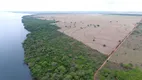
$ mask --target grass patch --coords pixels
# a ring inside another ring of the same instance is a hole
[[[108,62],[104,67],[102,70],[101,69],[98,75],[99,79],[98,77],[98,80],[141,80],[142,78],[142,71],[141,70],[137,68],[133,68],[133,65],[131,64],[119,64],[111,62]]]

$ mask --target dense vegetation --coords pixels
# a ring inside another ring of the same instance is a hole
[[[108,62],[106,66],[101,70],[98,76],[99,76],[99,80],[141,80],[142,78],[142,71],[138,68],[134,68],[132,64],[118,64],[110,62]]]
[[[93,80],[93,77],[94,73],[99,66],[103,63],[106,58],[107,57],[97,51],[90,48],[86,46],[82,43],[56,30],[60,28],[53,24],[51,24],[56,22],[57,21],[42,20],[34,18],[31,16],[24,16],[22,20],[23,23],[26,29],[32,33],[30,33],[27,35],[27,39],[24,41],[23,45],[25,52],[25,64],[26,62],[30,69],[34,80]]]

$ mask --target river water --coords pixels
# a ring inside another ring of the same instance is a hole
[[[27,66],[27,65],[24,64],[24,51],[22,46],[22,42],[26,39],[26,34],[28,34],[28,31],[25,30],[23,25],[21,21],[22,18],[20,18],[24,15],[28,15],[26,14],[14,13],[4,12],[0,12],[0,80],[31,80],[31,77],[30,72]]]

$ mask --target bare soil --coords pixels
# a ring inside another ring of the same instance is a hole
[[[64,33],[69,36],[73,37],[73,38],[78,40],[82,42],[86,45],[94,49],[98,50],[98,51],[107,55],[109,55],[116,47],[125,37],[128,33],[132,31],[132,30],[135,26],[137,22],[139,22],[141,18],[138,16],[128,16],[110,15],[92,14],[61,14],[47,15],[43,14],[45,15],[38,15],[34,16],[37,17],[41,19],[52,20],[56,20],[57,22],[56,24],[60,27],[59,31]],[[124,47],[123,49],[125,49]],[[119,55],[121,55],[120,53]]]
[[[139,24],[141,25],[137,27],[129,37],[122,45],[112,56],[110,59],[110,61],[118,63],[126,63],[124,64],[132,63],[136,68],[136,66],[142,68],[142,24]]]

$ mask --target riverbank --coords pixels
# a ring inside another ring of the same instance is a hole
[[[55,25],[54,25],[50,23],[55,23],[56,21],[47,20],[43,20],[37,19],[33,17],[29,16],[24,16],[22,20],[23,23],[26,29],[32,33],[30,33],[27,35],[27,39],[24,41],[23,45],[25,52],[25,61],[28,65],[31,71],[33,78],[33,79],[40,80],[48,80],[46,79],[54,80],[58,79],[65,80],[73,80],[71,79],[77,80],[81,79],[82,80],[93,80],[93,76],[95,71],[97,70],[107,57],[99,52],[86,46],[82,43],[58,31],[56,31],[60,28]]]

